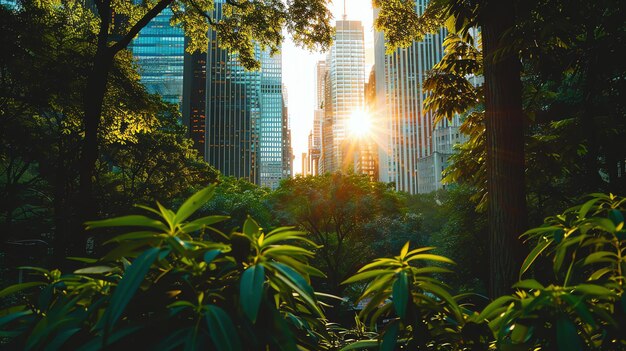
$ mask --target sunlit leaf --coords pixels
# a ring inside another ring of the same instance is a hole
[[[177,223],[181,223],[184,221],[206,203],[213,197],[215,190],[215,185],[212,185],[197,192],[186,200],[180,207],[175,215],[174,220]]]
[[[111,227],[138,226],[136,227],[148,227],[160,230],[167,231],[168,229],[163,223],[157,220],[141,215],[129,215],[120,217],[96,221],[90,221],[85,223],[88,229]]]

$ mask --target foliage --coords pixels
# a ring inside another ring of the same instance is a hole
[[[229,230],[241,224],[249,216],[255,219],[262,228],[273,228],[278,224],[271,211],[271,193],[269,189],[260,187],[244,179],[239,179],[232,177],[219,176],[219,181],[216,187],[216,194],[200,211],[219,214],[228,215],[230,218],[217,227],[223,230]]]
[[[538,257],[544,256],[551,260],[554,276],[553,283],[546,286],[533,279],[525,279],[516,284],[518,291],[514,296],[501,298],[495,301],[480,314],[490,320],[490,327],[497,332],[499,343],[514,345],[517,349],[541,346],[547,349],[570,350],[620,350],[626,348],[626,342],[623,331],[626,326],[626,315],[624,291],[625,278],[623,270],[625,261],[623,257],[626,240],[624,233],[624,216],[626,199],[611,195],[593,194],[591,199],[582,205],[571,208],[559,215],[547,218],[543,226],[527,231],[523,236],[535,246],[520,269],[520,277],[528,273],[529,269],[542,270],[547,267],[537,267]]]
[[[266,232],[251,218],[246,219],[241,230],[226,234],[212,227],[228,216],[210,215],[193,219],[194,214],[214,196],[217,187],[210,186],[190,197],[174,212],[157,203],[157,209],[141,206],[149,215],[131,215],[87,223],[90,228],[127,228],[131,230],[110,236],[111,250],[99,259],[72,258],[86,265],[70,274],[33,267],[22,267],[38,278],[0,289],[0,298],[17,295],[1,313],[0,326],[11,347],[29,349],[100,349],[106,347],[169,349],[213,348],[219,350],[275,349],[340,350],[370,349],[391,350],[399,348],[426,350],[625,350],[624,330],[626,321],[624,294],[624,254],[626,242],[624,219],[626,199],[611,195],[593,194],[590,200],[559,215],[547,218],[544,225],[526,232],[523,237],[535,245],[520,270],[520,281],[514,285],[515,294],[498,297],[486,306],[479,296],[470,294],[454,295],[441,278],[451,273],[452,260],[433,253],[433,247],[411,248],[408,241],[395,257],[375,259],[343,282],[362,289],[359,299],[363,307],[351,328],[325,320],[325,311],[335,308],[319,299],[333,296],[314,292],[311,277],[323,277],[324,273],[308,264],[315,254],[300,244],[319,249],[304,233],[285,226]],[[540,277],[546,262],[543,255],[552,262],[554,278]],[[533,271],[538,279],[550,280],[545,284],[527,275]]]
[[[306,263],[312,252],[292,244],[299,242],[309,242],[302,233],[283,227],[265,234],[251,218],[246,220],[241,231],[226,235],[220,232],[221,242],[206,240],[207,231],[216,231],[209,226],[227,218],[223,216],[207,216],[189,220],[191,216],[214,195],[215,186],[204,189],[187,199],[175,213],[158,204],[158,209],[140,206],[152,216],[132,215],[86,223],[89,228],[131,228],[129,232],[109,238],[114,247],[99,260],[75,259],[89,264],[69,274],[24,266],[38,276],[38,280],[8,287],[0,292],[0,297],[41,286],[36,294],[29,294],[26,303],[4,310],[0,324],[15,345],[23,345],[25,350],[36,349],[99,349],[110,346],[167,349],[179,348],[196,349],[210,347],[220,350],[240,350],[273,348],[292,351],[298,345],[311,347],[317,343],[316,329],[321,330],[322,310],[309,281],[311,275],[322,276],[321,272]]]
[[[59,258],[64,257],[69,234],[77,231],[75,218],[77,209],[72,205],[78,196],[79,153],[84,131],[81,108],[84,98],[83,88],[91,67],[89,59],[95,50],[92,33],[96,18],[79,4],[69,8],[44,7],[38,2],[22,1],[20,10],[11,11],[2,5],[0,10],[3,47],[8,48],[0,53],[2,73],[0,84],[0,136],[3,141],[0,147],[0,218],[4,240],[42,240],[56,247],[54,254]],[[174,106],[165,104],[158,96],[148,94],[140,81],[130,53],[125,51],[117,55],[112,67],[103,107],[102,124],[98,144],[101,154],[96,175],[96,202],[102,214],[113,215],[128,212],[134,203],[156,199],[170,205],[178,195],[207,185],[217,179],[216,171],[198,159],[178,120],[179,115]],[[19,247],[9,246],[5,251],[17,251]]]
[[[284,181],[276,191],[273,202],[274,211],[282,223],[296,223],[311,236],[312,241],[321,246],[316,252],[317,256],[316,264],[328,275],[327,289],[337,295],[341,295],[340,282],[357,270],[360,265],[372,258],[370,245],[377,233],[372,230],[367,230],[367,226],[381,221],[385,218],[396,218],[403,213],[401,198],[385,184],[370,181],[368,177],[353,174],[347,175],[337,173],[314,177],[298,177]]]

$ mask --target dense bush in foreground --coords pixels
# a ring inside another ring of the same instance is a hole
[[[309,277],[325,275],[307,263],[318,247],[301,233],[285,227],[266,232],[248,217],[241,230],[226,234],[210,226],[227,218],[213,215],[190,220],[193,214],[213,196],[215,188],[210,186],[191,197],[175,212],[157,204],[157,209],[143,207],[151,216],[133,215],[88,223],[89,228],[103,230],[124,227],[132,231],[111,237],[112,249],[99,260],[73,258],[86,265],[70,274],[24,266],[36,276],[33,280],[5,288],[0,295],[10,306],[0,311],[0,332],[7,347],[29,350],[73,349],[78,350],[118,349],[315,350],[405,349],[414,350],[626,350],[626,302],[623,294],[626,242],[623,215],[626,199],[598,194],[584,204],[547,219],[544,226],[530,230],[523,235],[534,247],[524,263],[513,295],[499,297],[481,309],[481,299],[471,294],[454,296],[440,278],[454,262],[444,257],[432,254],[430,246],[412,249],[408,242],[396,257],[376,259],[343,283],[362,287],[362,308],[354,327],[347,328],[328,322],[324,314],[337,302],[332,296],[314,292]],[[546,274],[545,264],[552,261],[552,273]]]

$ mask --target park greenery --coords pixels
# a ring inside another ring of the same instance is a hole
[[[171,0],[135,2],[128,0],[67,1],[21,0],[15,9],[0,4],[0,233],[0,348],[32,350],[152,349],[281,350],[626,350],[626,297],[624,292],[626,261],[625,199],[626,189],[626,63],[618,53],[626,45],[625,2],[616,0],[594,2],[551,0],[501,1],[465,0],[431,0],[427,8],[416,11],[413,0],[376,0],[378,29],[385,31],[390,53],[445,27],[444,58],[429,73],[423,85],[430,92],[424,104],[441,121],[460,114],[468,141],[461,145],[445,173],[447,188],[430,194],[407,194],[361,175],[337,173],[287,179],[275,191],[223,175],[199,158],[182,125],[178,108],[145,91],[127,46],[138,31],[168,5],[190,40],[190,50],[207,48],[207,29],[217,30],[222,46],[236,52],[248,69],[259,68],[253,56],[254,42],[276,52],[286,32],[305,48],[327,48],[333,36],[325,0],[226,0],[224,19],[216,23],[211,16],[215,1]]]

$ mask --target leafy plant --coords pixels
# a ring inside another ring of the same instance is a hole
[[[367,281],[368,283],[359,300],[364,301],[365,305],[358,317],[370,321],[370,327],[382,326],[383,330],[378,340],[361,340],[342,349],[347,350],[369,347],[378,347],[382,350],[393,350],[399,345],[412,349],[435,349],[443,345],[449,345],[452,350],[460,343],[465,320],[463,308],[458,304],[458,298],[451,295],[446,285],[433,275],[452,272],[446,268],[423,264],[427,262],[435,262],[453,264],[453,262],[445,257],[428,253],[434,248],[430,247],[418,248],[411,250],[407,241],[397,257],[378,259],[360,269],[358,273],[343,282],[345,284]]]
[[[310,275],[323,276],[321,272],[306,263],[312,252],[295,245],[299,242],[313,244],[300,233],[285,226],[266,233],[250,217],[244,222],[242,232],[223,233],[209,226],[227,218],[223,216],[207,216],[191,220],[191,216],[214,195],[215,187],[211,186],[200,191],[186,200],[176,212],[165,208],[158,203],[156,209],[142,206],[151,215],[131,215],[87,223],[88,229],[125,227],[132,230],[108,240],[114,247],[99,260],[73,258],[89,264],[70,274],[36,268],[23,267],[36,273],[39,280],[8,287],[0,292],[0,297],[22,292],[24,303],[4,310],[0,322],[5,337],[26,350],[44,349],[66,349],[91,350],[117,345],[142,348],[191,350],[209,347],[218,350],[242,350],[266,348],[292,350],[298,345],[313,347],[324,330],[324,315],[310,282]],[[209,232],[218,237],[218,241],[209,240]]]
[[[536,244],[523,263],[520,272],[520,277],[545,268],[537,264],[541,255],[550,260],[556,283],[546,286],[533,279],[520,280],[514,287],[518,289],[516,295],[500,297],[482,311],[479,319],[487,319],[500,345],[508,345],[512,350],[533,348],[567,350],[621,350],[626,348],[626,340],[623,331],[626,326],[626,302],[623,292],[626,243],[623,215],[626,199],[609,194],[592,194],[591,199],[581,205],[568,209],[563,213],[546,219],[544,226],[527,231],[523,236],[529,242]]]

